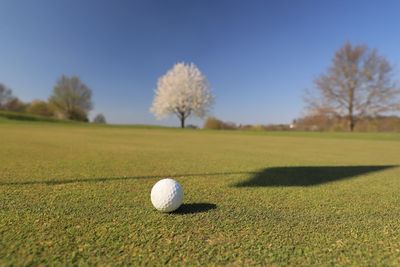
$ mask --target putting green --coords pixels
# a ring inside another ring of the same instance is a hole
[[[76,264],[127,265],[175,265],[179,263],[190,265],[258,264],[267,265],[400,265],[400,134],[341,134],[240,132],[189,130],[135,127],[102,126],[68,123],[18,122],[0,120],[0,265]],[[154,183],[164,177],[172,177],[181,183],[185,191],[184,205],[176,213],[166,214],[156,212],[150,201],[150,191]]]

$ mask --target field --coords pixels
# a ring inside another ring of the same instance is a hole
[[[253,264],[272,265],[400,265],[400,134],[344,134],[243,132],[188,130],[118,126],[101,126],[69,123],[33,122],[15,122],[0,118],[0,265],[65,265],[125,265],[130,263],[134,265],[222,265],[226,264],[243,265]],[[153,184],[162,177],[173,177],[181,183],[185,191],[184,205],[176,213],[164,214],[154,211],[150,201],[150,191]]]

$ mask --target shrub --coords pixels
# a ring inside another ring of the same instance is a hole
[[[205,122],[203,126],[204,129],[220,129],[220,127],[221,121],[214,117],[208,117]]]
[[[191,124],[190,124],[186,126],[186,128],[193,129],[198,129],[198,126]]]
[[[203,128],[205,129],[209,129],[228,130],[232,130],[237,129],[237,127],[235,123],[231,122],[224,122],[214,117],[208,117],[205,122]]]
[[[74,109],[73,109],[68,112],[68,116],[67,119],[72,120],[85,122],[89,122],[89,120],[86,112],[78,108]]]
[[[102,124],[106,124],[106,119],[104,115],[100,113],[98,114],[97,114],[93,120],[93,123]]]
[[[27,109],[27,112],[33,114],[47,117],[51,117],[54,116],[54,111],[47,102],[40,100],[34,100]]]

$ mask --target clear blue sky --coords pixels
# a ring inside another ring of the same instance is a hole
[[[175,118],[157,122],[149,111],[158,78],[176,63],[182,61],[195,63],[208,78],[217,100],[212,113],[221,119],[240,123],[286,123],[299,116],[303,109],[302,95],[305,88],[311,87],[313,79],[327,68],[334,53],[346,40],[356,43],[364,43],[377,49],[396,66],[396,79],[400,79],[400,1],[353,1],[347,0],[325,1],[266,1],[205,0],[131,1],[67,0],[63,1],[43,0],[1,0],[0,5],[0,81],[13,89],[15,94],[25,101],[47,98],[60,74],[77,75],[93,90],[95,107],[91,114],[103,112],[111,123],[137,123],[179,125]],[[200,119],[191,121],[195,123],[201,123]]]

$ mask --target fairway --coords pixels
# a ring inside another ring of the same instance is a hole
[[[400,265],[400,134],[388,134],[271,133],[265,132],[185,130],[153,127],[104,126],[73,123],[29,122],[13,122],[2,119],[0,125],[0,265],[60,264],[141,265],[222,265],[226,264],[243,265],[253,264],[270,265]],[[174,177],[184,188],[184,204],[176,213],[166,214],[156,212],[150,201],[150,191],[155,182],[164,177]]]

